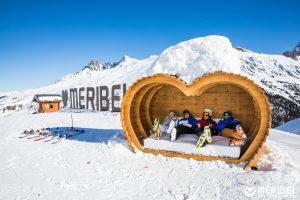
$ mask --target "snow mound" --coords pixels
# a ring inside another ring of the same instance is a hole
[[[189,83],[194,79],[206,73],[217,71],[231,72],[239,74],[241,73],[241,63],[239,57],[237,53],[234,49],[229,39],[225,37],[221,36],[211,35],[213,36],[202,37],[189,40],[170,47],[165,50],[161,54],[157,59],[152,65],[154,73],[161,73],[174,74],[178,73],[182,79]]]
[[[286,123],[282,125],[275,128],[275,129],[287,132],[293,133],[299,135],[300,135],[300,118],[293,120]]]

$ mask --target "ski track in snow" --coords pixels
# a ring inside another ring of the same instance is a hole
[[[147,154],[141,152],[133,153],[129,148],[121,128],[120,117],[119,113],[92,112],[88,113],[80,112],[73,113],[75,127],[81,127],[87,131],[83,134],[54,144],[23,138],[18,138],[25,129],[39,129],[45,127],[54,128],[58,126],[67,127],[71,125],[70,113],[66,112],[33,115],[21,111],[6,117],[0,117],[1,132],[0,137],[0,199],[47,199],[51,200],[58,199],[200,199],[245,199],[244,187],[260,187],[288,186],[295,187],[299,198],[300,157],[299,136],[276,130],[272,130],[267,142],[274,160],[271,165],[267,159],[261,161],[269,171],[255,171],[247,172],[243,170],[243,164],[235,165],[229,164],[219,161],[210,162],[206,161],[200,162],[193,160],[187,160],[179,158],[169,158]]]

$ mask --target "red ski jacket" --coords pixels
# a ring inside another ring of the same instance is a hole
[[[206,120],[203,118],[199,120],[198,119],[197,124],[201,124],[199,125],[203,128],[206,126],[212,125],[212,128],[216,129],[215,128],[217,127],[217,123],[213,120],[210,118],[207,120]]]

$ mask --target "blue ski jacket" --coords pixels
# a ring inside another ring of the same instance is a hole
[[[227,117],[229,118],[220,119],[217,126],[217,130],[220,132],[225,128],[229,128],[234,129],[237,127],[235,126],[241,123],[237,120],[235,120],[231,117]]]
[[[179,120],[177,125],[178,127],[185,126],[189,127],[190,128],[195,128],[196,124],[197,124],[197,120],[195,118],[191,117],[187,118],[183,118]]]

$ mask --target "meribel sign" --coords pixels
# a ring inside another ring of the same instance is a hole
[[[121,98],[125,95],[126,89],[126,84],[117,84],[110,87],[106,86],[89,87],[71,88],[68,90],[62,90],[62,97],[64,106],[68,106],[68,101],[70,108],[83,109],[99,110],[104,111],[108,111],[111,109],[112,112],[120,112]]]

